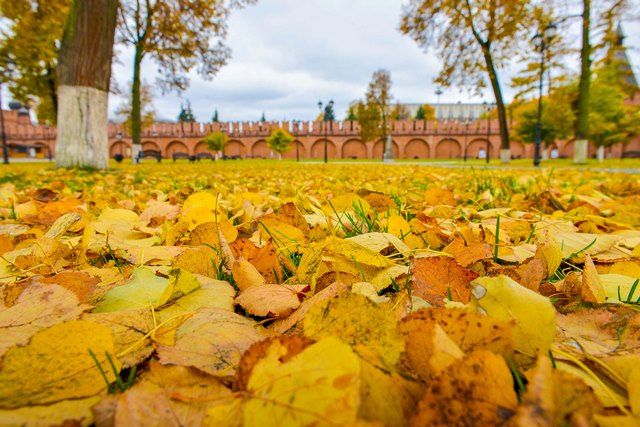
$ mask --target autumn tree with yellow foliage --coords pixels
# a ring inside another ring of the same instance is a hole
[[[57,90],[58,82],[56,70],[58,49],[63,33],[67,13],[71,0],[42,0],[38,1],[18,0],[0,0],[0,12],[7,25],[0,29],[0,69],[2,73],[0,81],[9,85],[10,91],[15,99],[35,109],[40,123],[55,124],[57,112]]]
[[[205,78],[213,78],[230,57],[230,50],[224,43],[227,32],[227,20],[232,9],[254,3],[256,0],[170,0],[166,1],[154,0],[139,1],[123,0],[120,5],[118,35],[118,42],[133,48],[133,73],[131,85],[131,123],[133,150],[134,158],[141,149],[142,111],[141,69],[144,58],[150,58],[157,64],[160,75],[158,83],[163,90],[185,90],[189,83],[188,73],[194,68]]]
[[[510,161],[509,131],[507,117],[507,113],[499,70],[504,67],[518,50],[520,35],[526,28],[525,24],[529,17],[529,0],[443,0],[439,1],[421,0],[410,0],[404,8],[400,28],[403,33],[409,36],[426,49],[434,49],[442,62],[442,68],[435,82],[445,87],[455,85],[466,86],[478,92],[489,83],[495,98],[500,129],[501,151],[501,161],[506,162]]]

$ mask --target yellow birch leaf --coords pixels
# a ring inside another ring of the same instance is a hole
[[[196,207],[203,207],[208,209],[212,211],[216,209],[216,204],[217,200],[216,196],[210,193],[206,192],[197,192],[190,195],[184,202],[182,207],[184,211]]]
[[[117,368],[120,364],[113,354],[114,347],[111,331],[103,325],[83,320],[74,320],[47,328],[34,335],[27,346],[10,348],[4,355],[0,372],[0,408],[17,408],[23,406],[45,404],[62,401],[66,399],[83,398],[98,394],[106,388],[106,384],[89,353],[90,349],[99,360],[110,381],[115,381],[104,353],[109,353],[113,358]]]
[[[288,351],[279,341],[274,341],[264,358],[254,366],[247,388],[249,396],[243,408],[243,426],[248,427],[273,427],[308,425],[351,425],[355,422],[360,401],[361,371],[360,361],[350,348],[335,337],[327,337],[310,346],[284,363],[279,358]]]
[[[151,268],[139,267],[134,270],[130,281],[126,284],[112,288],[105,296],[102,302],[97,305],[93,312],[105,312],[157,308],[198,288],[200,284],[192,273],[178,268],[171,270],[169,274],[169,279],[157,276]]]
[[[375,304],[362,295],[346,292],[321,304],[311,307],[304,318],[304,335],[317,340],[329,336],[335,336],[353,346],[363,345],[376,351],[385,362],[392,366],[396,364],[403,349],[394,314],[392,307],[387,304]]]
[[[250,262],[240,256],[233,264],[232,269],[233,278],[238,288],[243,291],[253,286],[266,284],[266,280]]]
[[[334,237],[327,238],[327,251],[333,254],[342,256],[351,261],[357,264],[361,264],[372,267],[381,268],[387,268],[395,264],[390,259],[360,244],[356,241],[346,239],[342,239]]]
[[[607,299],[613,301],[620,301],[619,296],[622,296],[622,301],[626,301],[633,285],[637,279],[625,275],[617,274],[600,274],[599,278],[604,289],[605,293]],[[630,302],[635,302],[640,295],[640,288],[639,286],[631,297],[632,301]]]
[[[582,276],[582,284],[580,292],[583,301],[600,304],[606,302],[606,296],[605,291],[595,266],[588,253],[585,257],[585,261]]]
[[[531,362],[540,353],[546,354],[556,335],[556,312],[549,299],[531,290],[520,285],[507,276],[499,276],[497,277],[481,277],[471,282],[472,290],[471,307],[496,319],[506,322],[515,321],[512,338],[515,350]]]
[[[238,232],[231,222],[224,220],[226,221],[214,222],[208,222],[199,224],[191,231],[190,238],[190,245],[195,246],[206,244],[216,247],[220,247],[220,243],[218,237],[218,232],[221,232],[228,243],[235,241],[238,235]]]
[[[375,353],[360,351],[361,361],[361,403],[359,409],[359,418],[374,423],[379,423],[385,426],[399,427],[408,425],[415,410],[416,406],[424,391],[422,383],[408,379],[384,365]]]
[[[26,344],[33,335],[45,328],[66,321],[76,319],[91,306],[80,305],[76,294],[58,285],[49,285],[41,284],[27,287],[18,297],[13,305],[9,307],[0,306],[0,357],[12,346]]]
[[[93,424],[94,420],[92,412],[92,407],[100,401],[100,397],[95,396],[82,399],[70,399],[47,405],[40,405],[26,406],[15,409],[0,409],[0,425],[7,427],[29,426],[30,427],[49,427],[53,425],[70,425],[89,426]]]
[[[361,234],[345,239],[348,241],[353,242],[374,252],[379,253],[385,252],[385,255],[391,248],[404,256],[408,256],[411,250],[404,242],[394,235],[389,233],[372,232],[370,233]]]

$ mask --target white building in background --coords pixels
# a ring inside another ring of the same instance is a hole
[[[436,119],[441,120],[473,121],[482,117],[488,110],[492,110],[496,107],[494,103],[465,103],[460,102],[456,103],[427,103],[435,109]],[[411,118],[415,117],[418,110],[422,104],[418,103],[401,103],[409,110]]]

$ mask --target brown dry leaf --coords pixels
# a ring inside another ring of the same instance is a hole
[[[525,427],[541,426],[581,425],[580,421],[592,420],[594,415],[601,411],[601,405],[591,389],[579,379],[552,368],[551,362],[548,356],[541,355],[533,369],[527,373],[528,384],[517,413],[510,423],[511,426]]]
[[[493,255],[491,247],[488,243],[480,242],[482,243],[472,243],[468,245],[466,244],[464,238],[458,237],[443,249],[443,252],[447,253],[453,256],[456,261],[463,267],[467,267],[481,260],[490,259]]]
[[[478,425],[478,426],[503,425],[513,416],[517,408],[517,398],[513,386],[513,380],[510,370],[502,357],[487,351],[476,351],[452,365],[430,383],[425,394],[419,404],[417,413],[411,422],[414,427],[425,426]]]
[[[267,283],[278,283],[282,277],[281,268],[275,245],[271,241],[267,242],[261,247],[256,246],[253,242],[248,239],[241,238],[230,244],[231,251],[236,258],[243,257],[254,266],[263,277]]]
[[[235,299],[235,303],[243,308],[248,313],[253,316],[264,317],[282,318],[287,316],[294,310],[299,307],[301,301],[310,288],[306,285],[284,285],[264,284],[262,285],[252,286],[241,292],[239,296]]]
[[[564,315],[560,313],[557,317],[557,322],[559,330],[559,334],[557,341],[562,342],[566,341],[573,342],[577,342],[584,351],[591,355],[598,356],[608,354],[616,350],[620,344],[620,340],[618,334],[618,330],[624,330],[623,334],[630,329],[623,324],[617,324],[615,317],[613,313],[603,308],[595,309],[582,310]]]
[[[432,218],[425,215],[418,215],[417,217],[412,219],[409,223],[413,231],[413,233],[423,244],[432,249],[439,250],[449,243],[451,239],[449,235],[443,231],[435,218]]]
[[[546,277],[545,262],[538,258],[533,258],[524,264],[516,268],[517,276],[517,282],[529,289],[536,291],[538,291],[541,284]]]
[[[254,343],[267,337],[265,330],[251,320],[226,310],[216,309],[201,309],[178,328],[174,346],[161,345],[158,349],[158,356],[161,363],[195,367],[206,373],[218,376],[233,376],[242,353]]]
[[[58,193],[54,191],[47,188],[40,188],[31,194],[31,196],[34,200],[42,203],[46,203],[54,201],[58,199],[59,195]]]
[[[52,276],[36,279],[37,283],[44,284],[56,284],[69,290],[76,294],[80,302],[85,303],[89,302],[97,284],[100,283],[100,279],[81,271],[64,271]]]
[[[39,224],[48,226],[53,224],[58,218],[65,214],[73,211],[74,212],[83,213],[78,209],[81,203],[79,200],[71,198],[67,198],[62,200],[47,203],[39,207],[38,212],[36,215],[24,218],[25,223],[32,224]]]
[[[180,211],[180,207],[167,202],[154,201],[154,202],[149,203],[145,210],[141,212],[139,219],[144,222],[148,222],[155,223],[159,225],[166,221],[170,221],[178,217]]]
[[[266,284],[266,280],[251,263],[242,257],[237,257],[232,267],[232,272],[235,283],[238,288],[243,291],[253,286]]]
[[[130,389],[118,396],[113,418],[113,425],[122,426],[143,426],[147,425],[178,426],[201,426],[207,407],[217,400],[231,397],[231,392],[218,380],[195,369],[179,366],[164,366],[156,362],[152,362],[146,375]]]
[[[515,322],[505,322],[466,309],[454,308],[429,308],[419,310],[406,317],[401,323],[401,330],[406,331],[414,331],[420,333],[428,333],[435,323],[440,325],[444,331],[461,350],[466,353],[476,350],[487,350],[495,353],[507,355],[512,351],[512,330]]]
[[[456,361],[464,357],[464,353],[437,323],[433,323],[426,327],[418,321],[411,321],[414,319],[407,319],[401,323],[400,329],[405,339],[405,352],[406,362],[413,372],[424,381],[428,381],[450,367]]]
[[[79,318],[82,313],[90,308],[91,306],[81,305],[76,295],[72,292],[58,285],[48,284],[38,285],[32,284],[21,292],[13,305],[9,307],[0,306],[0,358],[11,346],[25,345],[31,337],[41,330],[56,324]]]
[[[2,255],[6,253],[14,250],[15,246],[14,246],[12,238],[7,234],[0,234],[0,255]]]
[[[466,303],[470,302],[471,288],[468,284],[479,275],[478,274],[461,266],[452,258],[445,256],[431,256],[433,257],[419,258],[414,261],[411,266],[411,276],[412,290],[413,294],[421,298],[435,306],[444,306],[444,300],[450,295],[453,300]]]

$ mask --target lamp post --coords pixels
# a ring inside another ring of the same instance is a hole
[[[539,92],[537,111],[537,117],[535,129],[534,156],[534,166],[539,167],[541,160],[542,128],[542,113],[543,103],[542,105],[544,77],[546,62],[546,55],[549,45],[556,33],[557,27],[554,23],[549,23],[542,31],[535,34],[532,39],[533,46],[540,52],[540,61]]]
[[[2,142],[3,158],[3,164],[9,164],[9,156],[7,143],[7,139],[5,127],[4,115],[4,111],[2,108],[2,85],[0,81],[0,130]]]
[[[486,149],[486,163],[488,164],[490,161],[490,152],[491,146],[490,141],[491,127],[490,129],[491,124],[490,117],[491,106],[485,101],[484,100],[483,104],[485,107],[485,111],[487,122],[487,128]]]
[[[323,102],[319,100],[318,105],[319,109],[323,116],[324,138],[324,163],[328,163],[328,134],[327,123],[332,120],[334,101],[330,100],[326,106],[324,106]]]
[[[299,152],[298,133],[299,132],[298,125],[298,120],[293,120],[292,125],[293,125],[294,137],[294,141],[296,152],[296,162],[299,162]]]
[[[467,156],[468,152],[467,153],[468,145],[468,141],[469,125],[469,121],[467,120],[465,120],[465,138],[464,157],[464,162],[468,161],[467,160]]]
[[[436,125],[435,133],[437,136],[438,132],[439,120],[440,118],[438,112],[441,108],[440,103],[440,97],[443,93],[443,90],[439,87],[438,87],[435,92],[435,93],[437,97],[437,104],[435,114],[435,127]]]

